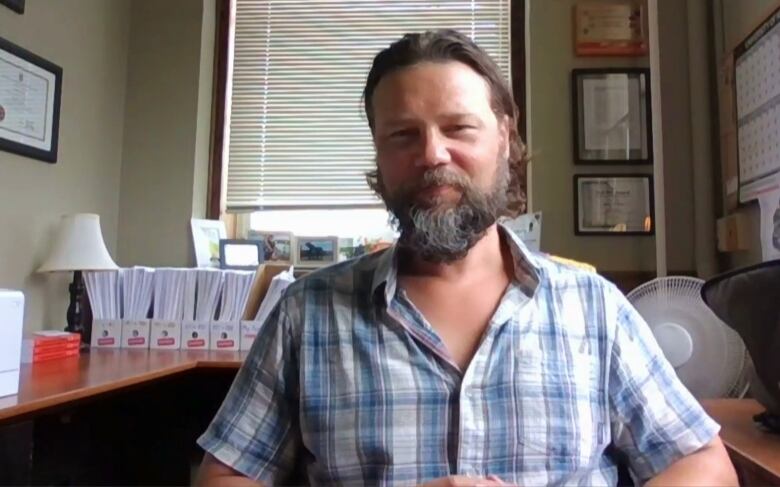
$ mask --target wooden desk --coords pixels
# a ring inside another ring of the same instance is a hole
[[[0,423],[44,411],[53,407],[136,385],[140,385],[195,369],[238,368],[242,362],[246,352],[154,350],[125,350],[95,349],[76,358],[50,361],[32,365],[24,364],[20,371],[20,394],[0,398]]]
[[[0,398],[0,485],[101,485],[105,484],[184,485],[190,482],[190,467],[202,453],[195,443],[196,438],[204,431],[220,405],[245,355],[240,352],[95,349],[78,357],[23,366],[20,375],[20,391],[18,395]]]
[[[29,440],[0,442],[0,483],[60,483],[63,478],[71,484],[97,484],[112,479],[122,479],[130,483],[186,483],[186,452],[170,458],[161,458],[145,473],[136,471],[139,462],[148,462],[143,449],[124,454],[140,457],[117,459],[109,455],[96,460],[91,457],[132,442],[129,438],[148,444],[150,436],[158,436],[156,457],[167,452],[175,455],[182,445],[194,445],[194,437],[203,430],[221,401],[234,374],[244,359],[246,353],[209,351],[105,350],[96,349],[71,360],[61,360],[22,366],[19,395],[0,398],[0,424],[12,428],[26,423],[32,425],[20,436],[29,435]],[[751,417],[764,409],[753,400],[704,400],[704,407],[722,426],[721,436],[740,474],[744,485],[780,485],[780,436],[758,431]],[[33,457],[22,476],[3,478],[4,442],[23,461]],[[96,472],[88,469],[101,462],[109,464]],[[76,444],[90,453],[69,452]],[[18,446],[26,441],[31,455]],[[170,472],[171,477],[153,477],[159,473]],[[173,463],[182,464],[182,469],[170,468]],[[68,462],[82,462],[79,468]],[[165,435],[158,435],[161,428],[167,430]],[[120,421],[119,430],[113,429]]]
[[[760,413],[765,409],[754,400],[722,399],[702,401],[704,406],[707,411],[722,427],[720,434],[738,471],[743,485],[780,485],[780,435],[764,432],[757,428],[752,419],[753,415]]]

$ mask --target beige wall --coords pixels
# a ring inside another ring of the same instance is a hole
[[[544,216],[542,248],[549,252],[591,263],[601,270],[620,271],[655,270],[655,241],[653,237],[583,237],[574,235],[574,198],[572,178],[575,173],[652,173],[652,165],[631,167],[617,166],[574,166],[572,145],[570,78],[572,68],[649,66],[649,58],[583,58],[574,56],[571,24],[572,7],[577,0],[529,0],[530,54],[529,58],[531,110],[530,125],[533,155],[532,180],[533,210],[541,210]],[[661,32],[663,111],[667,196],[668,265],[671,270],[694,270],[692,175],[690,163],[690,108],[688,102],[687,32],[685,3],[674,0],[660,0]]]
[[[205,210],[210,122],[214,21],[214,1],[170,0],[133,0],[130,24],[125,130],[121,186],[118,261],[121,265],[184,266],[193,263],[189,221],[192,216],[203,216]]]
[[[780,0],[717,0],[714,18],[714,26],[716,45],[715,54],[719,69],[722,59],[754,29],[770,12],[780,4]],[[740,208],[735,212],[743,214],[748,223],[750,248],[745,251],[734,252],[725,255],[725,264],[727,268],[736,268],[760,262],[762,258],[760,243],[760,217],[758,205],[755,201]]]
[[[63,67],[63,81],[59,141],[59,160],[54,165],[0,151],[0,220],[3,229],[0,235],[0,287],[23,290],[26,298],[25,325],[27,330],[64,327],[68,300],[67,287],[70,275],[40,275],[33,273],[44,259],[60,216],[71,212],[94,212],[100,214],[105,241],[112,255],[116,255],[120,171],[124,117],[127,40],[127,17],[130,4],[125,0],[27,0],[25,13],[20,15],[0,5],[0,36]]]

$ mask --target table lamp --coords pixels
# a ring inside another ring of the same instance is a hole
[[[59,231],[53,246],[47,258],[37,272],[73,272],[73,282],[69,285],[70,301],[67,313],[67,324],[66,331],[80,333],[82,337],[82,341],[88,343],[90,338],[85,334],[82,305],[85,288],[82,276],[82,271],[99,271],[114,270],[119,269],[108,252],[103,239],[98,214],[74,214],[63,216],[60,224]]]

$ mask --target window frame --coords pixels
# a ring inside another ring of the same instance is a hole
[[[224,160],[226,107],[228,83],[228,72],[230,52],[230,36],[235,24],[234,13],[234,0],[216,0],[216,22],[214,68],[214,86],[212,104],[211,142],[207,202],[207,218],[219,219],[226,213],[225,202],[226,171]],[[514,98],[519,110],[518,124],[518,133],[523,141],[527,143],[526,65],[525,42],[526,33],[525,20],[525,0],[510,0],[510,49],[512,88]],[[527,180],[521,183],[527,191]]]

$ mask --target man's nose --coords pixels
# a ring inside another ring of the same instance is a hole
[[[417,165],[423,167],[433,167],[451,162],[450,152],[445,139],[437,130],[429,129],[425,133],[422,143],[422,151],[418,158]]]

